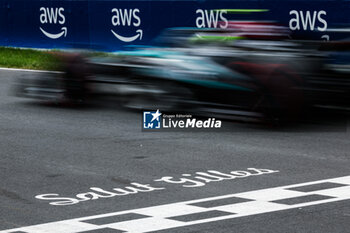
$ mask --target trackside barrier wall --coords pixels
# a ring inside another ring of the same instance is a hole
[[[148,45],[166,28],[177,27],[193,27],[197,28],[226,27],[229,20],[259,20],[274,21],[287,26],[293,31],[297,37],[306,35],[310,38],[322,40],[336,40],[347,37],[347,34],[336,32],[333,27],[348,28],[350,20],[350,1],[330,0],[310,0],[306,1],[294,0],[277,1],[269,0],[203,0],[161,1],[157,0],[149,1],[145,0],[141,1],[97,0],[0,0],[0,46],[28,47],[37,48],[69,48],[73,47],[97,49],[107,51],[119,50],[129,45]],[[244,9],[249,11],[242,11],[238,9]]]

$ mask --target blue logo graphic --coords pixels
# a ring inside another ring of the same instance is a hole
[[[162,113],[159,112],[159,108],[157,111],[152,111],[154,112],[149,111],[147,112],[143,112],[143,128],[146,129],[160,129],[161,127],[161,117]]]

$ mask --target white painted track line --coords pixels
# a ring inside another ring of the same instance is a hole
[[[57,71],[41,70],[24,69],[12,68],[8,68],[0,67],[0,72],[1,70],[8,71],[16,71],[27,72],[42,73],[54,73],[58,74],[63,72]]]
[[[194,200],[150,207],[110,213],[42,224],[1,231],[0,233],[27,232],[25,233],[70,233],[83,232],[104,229],[114,229],[120,231],[134,233],[148,232],[211,222],[277,211],[316,205],[350,199],[350,176],[335,178],[297,184],[240,193],[214,197]],[[136,216],[136,218],[120,220],[124,216]],[[224,200],[238,200],[233,203],[225,203]],[[317,190],[310,191],[310,187],[314,187],[318,183]],[[211,216],[210,213],[219,213],[219,216]],[[206,206],[210,200],[209,207],[203,207],[203,201]],[[220,201],[220,205],[214,205]]]

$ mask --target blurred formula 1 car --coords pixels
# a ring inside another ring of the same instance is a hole
[[[347,75],[327,66],[329,57],[325,52],[319,50],[323,43],[295,42],[287,41],[288,35],[285,30],[279,30],[275,27],[270,39],[260,35],[265,25],[259,24],[260,30],[241,30],[242,26],[231,29],[179,29],[166,31],[158,42],[162,46],[138,48],[131,51],[120,52],[116,55],[86,58],[76,54],[59,55],[62,61],[63,77],[50,79],[44,78],[35,81],[35,86],[20,85],[18,93],[23,96],[38,97],[57,101],[66,100],[77,103],[87,101],[98,93],[117,95],[121,103],[128,108],[139,109],[160,109],[164,111],[182,111],[223,116],[233,116],[270,119],[286,119],[298,117],[306,107],[317,104],[336,104],[339,98],[343,101],[349,92]],[[255,38],[256,31],[259,38]],[[331,47],[323,50],[332,50]]]

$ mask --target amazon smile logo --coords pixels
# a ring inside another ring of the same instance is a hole
[[[63,26],[65,23],[64,9],[63,7],[55,8],[49,8],[41,7],[40,10],[41,14],[40,15],[40,19],[41,27],[39,27],[40,31],[47,37],[51,39],[56,39],[67,36],[67,27]],[[49,32],[42,28],[47,24],[52,24],[56,25],[57,24],[61,25],[61,27],[60,31],[56,32]]]
[[[136,8],[134,9],[122,9],[114,8],[111,10],[112,16],[111,21],[113,26],[118,28],[125,27],[134,27],[136,28],[135,35],[131,36],[124,36],[119,33],[117,29],[111,29],[112,34],[118,39],[121,41],[126,42],[132,42],[138,39],[142,41],[143,34],[143,30],[141,29],[137,29],[141,24],[141,19],[139,15],[140,11],[140,10]]]

